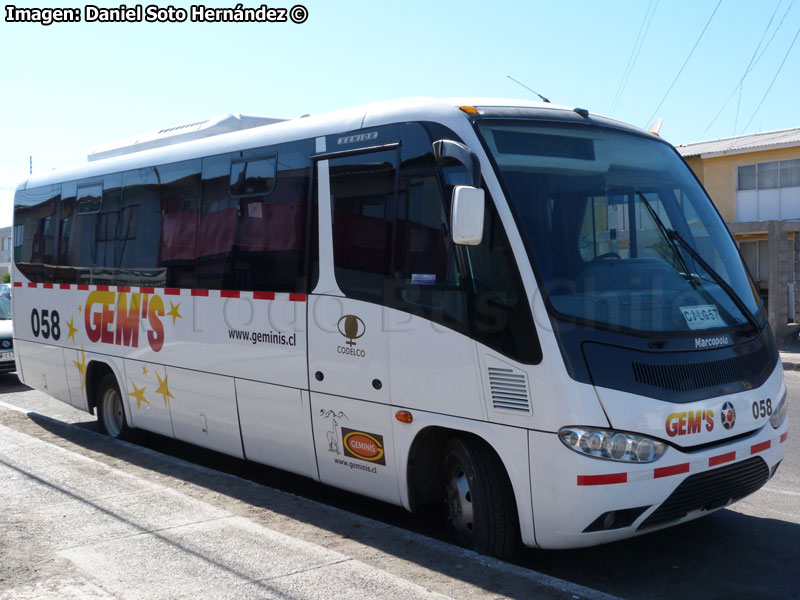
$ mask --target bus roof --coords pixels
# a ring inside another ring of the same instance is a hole
[[[169,142],[169,128],[98,147],[90,155],[90,160],[86,163],[35,174],[18,185],[17,190],[53,184],[123,171],[291,141],[341,133],[395,122],[427,120],[442,123],[464,138],[469,136],[471,128],[467,115],[458,107],[473,106],[485,109],[486,113],[501,116],[503,109],[526,109],[538,115],[545,115],[554,120],[574,120],[577,116],[573,107],[537,101],[500,98],[440,98],[416,97],[373,103],[328,113],[291,119],[229,115],[186,125],[187,137],[175,137],[175,142]],[[644,132],[623,123],[599,117],[604,123],[640,132]]]

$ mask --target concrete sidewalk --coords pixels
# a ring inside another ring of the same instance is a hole
[[[800,352],[780,351],[780,356],[784,370],[800,370]]]
[[[129,444],[113,440],[86,429],[30,413],[15,412],[0,407],[0,564],[0,598],[20,600],[134,598],[138,600],[172,598],[251,599],[255,598],[386,599],[610,598],[602,593],[485,557],[419,535]]]

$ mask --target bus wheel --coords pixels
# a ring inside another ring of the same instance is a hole
[[[482,443],[472,438],[453,438],[445,447],[443,469],[447,525],[458,544],[480,553],[506,560],[513,555],[518,535],[518,524],[513,494],[503,466],[498,457]]]
[[[126,421],[121,394],[114,375],[108,373],[102,377],[97,389],[97,403],[98,421],[102,430],[108,435],[115,438],[124,439],[128,434],[130,429]]]

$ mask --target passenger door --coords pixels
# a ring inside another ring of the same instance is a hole
[[[397,144],[391,144],[378,151],[321,157],[315,166],[319,206],[319,280],[308,300],[309,374],[314,437],[320,476],[323,482],[392,502],[398,502],[397,476],[391,431],[388,331],[384,324],[383,305],[391,293],[397,156]]]

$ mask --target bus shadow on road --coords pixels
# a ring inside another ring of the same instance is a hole
[[[0,395],[4,394],[20,392],[32,389],[22,383],[15,372],[5,373],[0,374]]]
[[[136,431],[131,443],[123,443],[97,433],[97,423],[68,424],[33,413],[28,417],[45,430],[89,452],[98,453],[145,470],[136,475],[147,477],[149,472],[167,475],[197,487],[181,489],[197,498],[225,506],[225,497],[265,511],[248,510],[245,516],[268,527],[323,546],[340,549],[342,540],[329,535],[340,536],[425,568],[505,596],[529,597],[532,583],[541,582],[541,573],[623,597],[651,598],[698,597],[733,598],[791,597],[800,586],[800,575],[794,566],[800,559],[800,524],[748,515],[727,509],[685,524],[616,543],[575,550],[551,551],[520,549],[513,563],[523,569],[512,569],[500,579],[487,565],[502,563],[458,548],[434,538],[444,535],[438,524],[438,514],[413,515],[398,507],[364,498],[287,472],[227,456],[155,434]],[[286,517],[317,527],[299,534],[280,517]],[[422,540],[407,529],[431,537]],[[369,552],[355,558],[369,562]],[[751,499],[761,497],[758,491]]]
[[[631,598],[702,598],[737,599],[796,598],[800,583],[800,571],[796,566],[800,560],[800,524],[737,512],[735,504],[730,507],[677,526],[606,545],[574,550],[550,551],[525,549],[520,555],[518,564],[609,593]],[[747,500],[763,500],[766,507],[769,500],[768,491],[752,494]]]

